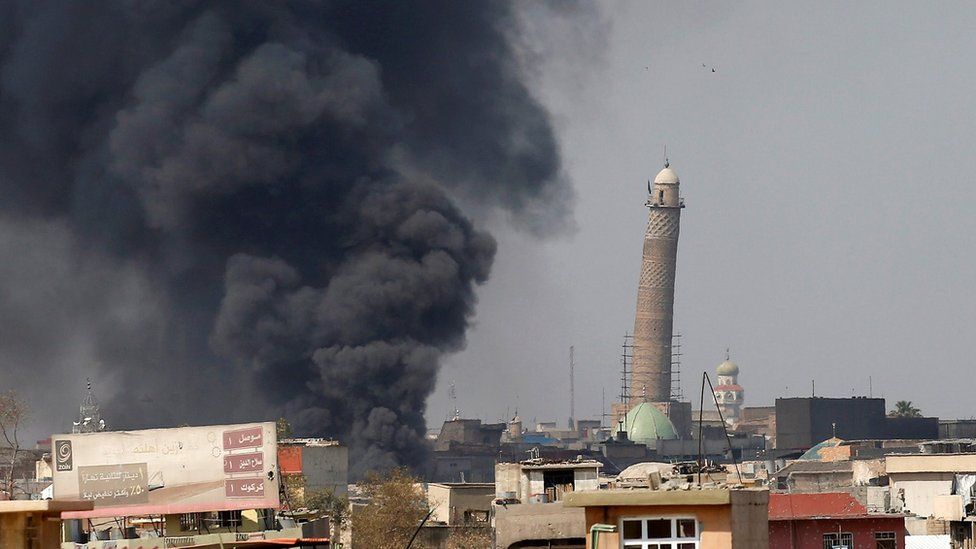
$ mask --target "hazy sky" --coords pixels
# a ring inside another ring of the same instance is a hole
[[[729,346],[750,406],[771,404],[777,396],[809,395],[813,379],[819,396],[867,395],[870,376],[875,397],[912,400],[924,413],[950,418],[976,415],[968,401],[976,298],[970,290],[976,275],[973,246],[976,156],[976,65],[976,13],[969,4],[867,2],[806,5],[774,3],[613,2],[602,5],[604,21],[531,20],[529,42],[543,60],[534,78],[536,94],[554,114],[568,174],[577,190],[576,233],[543,240],[491,223],[500,247],[491,280],[481,288],[477,319],[465,351],[448,359],[427,414],[433,428],[449,413],[448,384],[454,379],[463,416],[495,420],[517,405],[524,420],[565,420],[569,413],[568,347],[576,345],[576,416],[598,417],[604,387],[609,403],[619,392],[619,356],[623,333],[632,329],[645,219],[646,181],[660,170],[665,143],[686,200],[679,245],[674,327],[683,334],[682,382],[685,395],[697,394],[702,370],[714,371]]]

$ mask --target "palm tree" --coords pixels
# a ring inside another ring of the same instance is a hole
[[[897,417],[921,417],[921,413],[919,409],[913,406],[911,401],[902,400],[895,403],[895,409],[888,413],[890,416]]]

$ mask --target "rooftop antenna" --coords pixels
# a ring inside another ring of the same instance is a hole
[[[575,429],[575,400],[574,377],[575,360],[574,357],[574,346],[570,346],[569,364],[570,386],[570,405],[569,428],[571,430]]]
[[[456,420],[460,418],[460,411],[457,406],[456,387],[455,381],[452,379],[450,383],[449,390],[449,399],[451,403],[451,412],[453,416],[452,419]]]
[[[601,387],[601,428],[603,427],[606,419],[606,415],[605,387]]]

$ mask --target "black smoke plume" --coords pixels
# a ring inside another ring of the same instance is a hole
[[[547,116],[522,81],[523,63],[510,37],[518,33],[518,20],[507,2],[151,1],[76,2],[27,0],[0,2],[0,344],[0,364],[8,382],[35,397],[35,409],[63,410],[81,396],[76,381],[94,370],[107,401],[102,410],[115,429],[287,417],[300,434],[335,436],[351,445],[358,468],[417,463],[422,456],[425,402],[435,384],[440,356],[461,349],[475,302],[474,287],[488,278],[496,243],[470,221],[468,208],[500,209],[515,223],[536,233],[558,228],[571,196],[562,178],[559,154]]]

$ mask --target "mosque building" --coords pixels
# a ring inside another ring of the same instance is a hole
[[[719,365],[716,371],[718,384],[714,388],[715,399],[726,423],[732,426],[737,425],[741,415],[741,410],[744,399],[744,390],[738,383],[739,367],[731,361],[727,350],[726,360]]]

